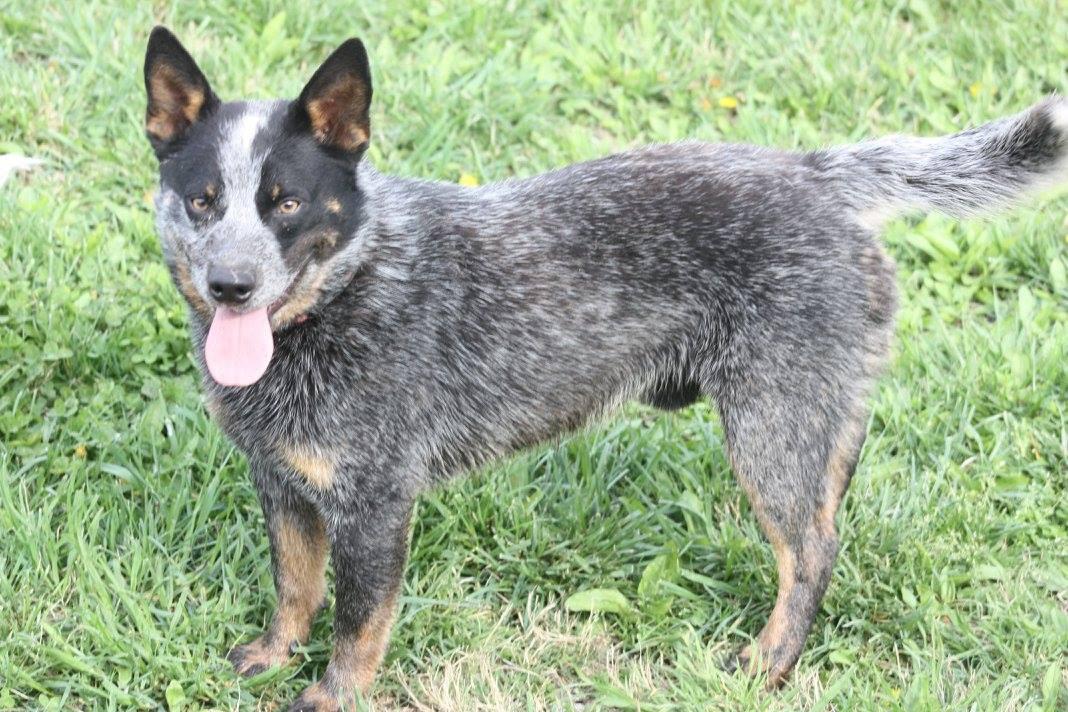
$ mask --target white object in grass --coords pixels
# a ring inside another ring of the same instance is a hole
[[[41,159],[29,157],[19,154],[4,154],[0,156],[0,188],[12,177],[15,172],[30,170],[43,162]]]

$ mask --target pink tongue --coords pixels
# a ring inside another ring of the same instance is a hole
[[[268,368],[273,352],[273,339],[266,308],[243,314],[237,313],[220,306],[216,311],[205,344],[205,359],[208,370],[215,381],[224,386],[248,386],[259,380]]]

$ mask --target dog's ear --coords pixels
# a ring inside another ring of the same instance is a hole
[[[357,159],[367,147],[370,137],[369,111],[372,94],[371,78],[368,57],[363,44],[359,39],[352,38],[345,41],[325,60],[306,85],[294,105],[294,112],[320,143],[328,148]]]
[[[158,156],[162,158],[186,133],[193,124],[214,112],[221,103],[212,91],[205,77],[193,59],[172,33],[162,26],[156,26],[150,34],[145,58],[144,76],[148,100],[145,127],[149,139]]]

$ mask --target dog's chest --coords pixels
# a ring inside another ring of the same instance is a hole
[[[296,387],[284,388],[266,388],[256,384],[237,393],[232,389],[209,388],[207,398],[209,411],[223,430],[242,448],[248,450],[257,450],[287,434],[319,430],[318,421],[319,413],[311,404],[312,399],[307,391]]]
[[[298,477],[317,489],[326,490],[332,487],[344,457],[340,444],[348,431],[346,410],[337,397],[346,390],[338,382],[328,383],[320,366],[316,362],[282,351],[276,354],[267,372],[259,382],[244,388],[220,388],[209,381],[205,383],[207,408],[218,425],[242,451],[259,461],[271,463],[282,470]]]

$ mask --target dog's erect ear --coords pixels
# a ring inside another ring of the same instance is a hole
[[[304,121],[317,140],[327,147],[358,158],[367,146],[370,138],[369,110],[372,94],[370,70],[366,51],[360,39],[351,38],[339,46],[318,69],[304,88],[294,106],[296,114]]]
[[[212,91],[205,77],[193,59],[172,33],[161,25],[153,29],[148,42],[144,68],[144,76],[148,100],[145,126],[148,137],[159,157],[163,157],[177,140],[181,139],[193,124],[214,112],[221,103]]]

